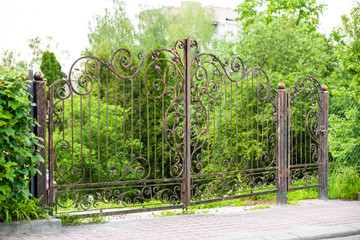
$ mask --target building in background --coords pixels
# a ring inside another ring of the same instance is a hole
[[[234,20],[238,17],[238,14],[234,11],[235,10],[228,7],[206,6],[204,8],[211,16],[213,24],[215,27],[215,32],[214,37],[216,38],[220,38],[224,37],[227,32],[231,32],[232,33],[237,32],[238,29],[240,24]],[[180,7],[166,6],[164,6],[163,10],[166,15],[170,14],[178,14],[182,9],[186,7],[187,4],[193,3],[195,2],[189,1],[182,1]],[[231,36],[226,36],[229,37]]]

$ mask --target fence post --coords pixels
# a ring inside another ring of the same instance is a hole
[[[184,203],[185,207],[190,206],[191,196],[191,176],[190,178],[191,170],[191,148],[190,144],[191,126],[190,118],[191,114],[190,108],[191,100],[191,76],[190,72],[191,68],[191,41],[189,37],[186,39],[184,39],[184,52],[185,68],[184,101],[185,118],[184,129],[184,170]]]
[[[35,85],[33,73],[33,70],[29,69],[28,72],[29,87],[29,100],[32,102],[30,103],[35,103]],[[30,189],[30,193],[35,197],[37,197],[37,190],[36,186],[37,180],[37,175],[35,175],[31,178],[29,187]],[[35,114],[36,108],[36,106],[32,106],[31,109],[30,113],[32,118],[36,118]],[[36,131],[35,126],[32,125],[31,128],[31,132],[36,135]],[[34,146],[32,143],[31,148],[34,148]]]
[[[329,104],[329,93],[326,91],[327,89],[326,85],[321,85],[322,91],[323,92],[319,92],[320,98],[321,109],[319,115],[319,130],[320,130],[319,134],[321,134],[320,138],[321,142],[321,150],[320,157],[321,155],[321,160],[319,168],[319,184],[320,186],[318,190],[318,198],[322,200],[328,200],[328,126]]]
[[[285,205],[287,201],[287,164],[288,136],[287,132],[288,132],[287,110],[288,106],[287,95],[287,91],[284,83],[279,83],[276,97],[277,115],[276,133],[277,145],[276,153],[277,167],[277,189],[278,191],[276,195],[276,203],[279,205]]]
[[[42,197],[41,200],[41,204],[47,204],[46,177],[46,171],[47,167],[46,160],[47,162],[46,143],[46,118],[47,112],[46,89],[46,83],[47,82],[43,81],[44,76],[41,72],[37,72],[34,74],[35,84],[35,90],[34,99],[36,104],[35,113],[35,117],[39,126],[35,126],[35,131],[37,136],[44,140],[38,142],[44,146],[38,148],[40,156],[44,159],[44,162],[38,164],[38,168],[42,175],[37,175],[36,180],[36,197],[38,198]]]

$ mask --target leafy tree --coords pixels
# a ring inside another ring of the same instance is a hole
[[[264,17],[267,23],[271,22],[271,21],[280,16],[292,16],[297,24],[304,22],[308,25],[309,29],[316,30],[316,28],[319,23],[319,17],[322,13],[326,6],[325,4],[317,4],[317,0],[249,0],[245,0],[240,4],[236,10],[239,14],[239,19],[242,23],[243,27],[246,27],[255,21],[259,16]]]
[[[62,71],[61,70],[61,66],[59,62],[57,60],[54,53],[53,52],[45,51],[42,56],[41,61],[42,61],[40,67],[40,68],[44,75],[46,80],[47,80],[47,84],[48,86],[58,79],[62,79],[63,77]]]
[[[169,19],[163,14],[162,9],[147,9],[142,11],[136,16],[139,21],[138,28],[139,28],[138,39],[141,51],[142,52],[146,52],[154,46],[154,44],[159,43],[161,46],[166,47],[168,46],[168,36],[167,36],[169,28]]]
[[[40,38],[41,37],[36,37],[32,39],[28,39],[28,43],[29,43],[28,47],[31,49],[32,53],[32,58],[28,66],[34,69],[37,69],[41,63],[42,59],[42,54],[43,56],[44,51],[55,52],[56,52],[57,56],[62,58],[68,55],[69,54],[67,50],[59,50],[59,45],[51,36],[47,36],[45,40]]]
[[[196,40],[201,48],[206,49],[208,46],[214,33],[215,29],[212,22],[211,15],[203,8],[202,8],[200,3],[192,2],[186,2],[178,13],[169,16],[170,24],[168,29],[169,39],[168,43],[172,45],[172,44],[179,40],[189,37]]]
[[[303,1],[261,0],[257,1],[253,0],[247,0],[238,6],[237,10],[240,16],[238,19],[242,27],[235,36],[235,40],[231,41],[218,40],[214,42],[214,51],[219,52],[227,58],[231,58],[235,55],[239,55],[248,67],[262,67],[272,77],[284,82],[288,86],[292,85],[296,77],[305,73],[313,75],[320,79],[329,77],[337,66],[337,58],[333,41],[322,34],[315,31],[318,25],[318,18],[324,9],[324,5],[315,3],[317,1]],[[301,11],[296,7],[302,6]]]
[[[350,75],[357,84],[360,84],[360,3],[358,2],[356,6],[351,10],[350,17],[342,16],[342,19],[345,33],[347,38],[346,42],[347,42],[343,49],[341,56],[341,58],[344,68]]]
[[[336,49],[339,64],[331,76],[331,80],[328,81],[330,96],[329,136],[329,155],[332,162],[332,170],[337,173],[336,169],[340,166],[353,166],[359,163],[358,159],[359,139],[359,133],[358,122],[360,118],[360,105],[358,100],[360,92],[359,84],[360,80],[360,70],[359,66],[360,50],[360,31],[359,27],[360,21],[359,15],[360,11],[360,3],[356,3],[349,16],[342,16],[343,26],[336,29],[332,32],[332,37],[337,44]]]
[[[0,65],[0,69],[3,68],[10,68],[15,66],[19,66],[23,68],[26,68],[26,62],[22,60],[19,60],[22,58],[20,53],[18,53],[14,50],[4,50],[3,48],[2,53],[2,55]]]
[[[134,43],[134,39],[135,33],[134,28],[129,18],[126,17],[125,6],[125,2],[118,0],[113,0],[113,13],[109,9],[105,9],[105,13],[103,16],[97,15],[93,26],[90,22],[89,25],[89,32],[88,37],[90,48],[85,49],[85,55],[93,55],[98,56],[98,52],[106,49],[111,53],[118,49],[124,42],[130,46]]]
[[[35,68],[41,64],[41,57],[43,52],[41,49],[40,44],[41,46],[41,41],[40,37],[35,37],[37,38],[29,39],[28,41],[29,45],[28,45],[29,47],[32,51],[32,58],[29,64],[31,66],[29,67]]]
[[[293,18],[280,17],[267,24],[261,19],[256,20],[252,25],[246,28],[239,33],[239,43],[236,44],[235,51],[239,53],[248,65],[253,66],[258,66],[269,71],[278,73],[284,76],[294,73],[300,74],[301,72],[315,75],[320,78],[329,76],[333,70],[336,59],[334,52],[334,48],[324,35],[317,33],[307,31],[307,26],[302,23],[296,25]]]

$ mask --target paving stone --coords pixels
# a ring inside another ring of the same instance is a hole
[[[184,239],[230,240],[255,239],[269,240],[274,239],[283,240],[308,239],[316,239],[330,237],[353,235],[360,233],[360,205],[358,202],[324,201],[311,200],[307,204],[305,200],[298,205],[284,206],[273,206],[267,209],[261,209],[254,211],[245,211],[241,208],[222,208],[217,210],[217,214],[212,214],[216,211],[211,210],[209,214],[193,215],[185,215],[139,219],[115,218],[113,222],[102,224],[66,227],[58,234],[45,234],[13,235],[1,236],[3,240],[40,239],[56,240],[69,239],[93,239],[98,240],[107,239],[132,240],[145,239],[168,240],[169,238]],[[148,214],[145,216],[152,216]]]

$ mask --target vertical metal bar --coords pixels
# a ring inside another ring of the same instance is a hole
[[[186,39],[184,39],[184,57],[185,65],[184,74],[185,78],[184,91],[184,99],[185,121],[184,128],[185,132],[184,143],[184,155],[185,159],[184,184],[185,188],[184,197],[184,204],[186,207],[190,206],[190,200],[191,196],[190,185],[191,177],[190,179],[191,163],[190,155],[191,153],[190,143],[191,129],[191,124],[190,120],[191,114],[190,110],[191,98],[191,90],[190,92],[191,84],[190,74],[191,66],[191,41],[189,37]]]
[[[233,92],[232,85],[233,87],[233,83],[231,80],[230,94],[231,92],[230,109],[230,119],[232,119],[233,115]],[[230,121],[230,128],[231,126],[230,130],[231,128],[230,132],[231,131],[230,135],[231,139],[231,151],[233,154],[233,126],[232,122],[234,121],[230,120],[229,123]]]
[[[252,163],[251,168],[254,169],[254,76],[255,72],[253,72],[253,74],[251,76],[251,119],[250,117],[251,125],[251,165]]]
[[[71,94],[71,142],[72,156],[71,154],[72,158],[72,166],[74,166],[74,118],[73,101],[73,94]]]
[[[294,165],[297,165],[298,163],[298,135],[299,135],[297,130],[298,128],[298,101],[297,97],[301,94],[299,92],[294,95],[295,105],[295,119],[294,123],[295,129],[294,139],[295,145],[295,158],[290,162]]]
[[[108,127],[109,122],[108,117],[108,68],[106,68],[106,162],[107,182],[109,179],[109,174],[108,169],[109,171],[108,158]]]
[[[118,103],[117,96],[118,95],[117,90],[118,86],[117,85],[117,76],[115,76],[115,97],[114,95],[115,101],[115,166],[117,170],[118,168],[117,164],[118,156],[117,146],[118,140],[117,136],[118,130],[117,121],[118,115],[117,111],[118,107]],[[125,115],[123,118],[123,124],[125,121]],[[124,145],[124,141],[123,139],[123,143]],[[123,153],[124,155],[124,151],[123,149]],[[124,105],[123,108],[124,110]],[[124,130],[124,127],[123,128]]]
[[[321,134],[320,139],[321,153],[320,155],[321,159],[319,169],[319,183],[320,185],[318,193],[318,198],[322,200],[328,200],[328,126],[329,104],[329,93],[325,90],[328,88],[324,85],[322,85],[323,92],[320,93],[320,98],[321,110],[319,116],[320,120]]]
[[[208,146],[208,157],[207,155],[208,159],[208,174],[210,174],[210,133],[208,133],[208,140],[207,138]],[[206,120],[208,124],[209,128],[207,129],[210,129],[210,97],[207,97],[207,107],[208,111],[207,116],[208,116]]]
[[[162,127],[162,179],[166,178],[164,176],[164,137],[165,133],[164,114],[164,94],[162,97],[162,119],[161,123]]]
[[[307,123],[306,118],[305,116],[304,125],[304,163],[307,164],[307,160],[306,155],[307,157],[306,151],[307,147],[307,143],[306,139],[307,135]],[[304,89],[304,116],[308,115],[307,114],[306,107],[306,97],[307,99],[306,93],[306,89]],[[309,161],[309,164],[311,164],[311,161]]]
[[[92,161],[91,156],[92,152],[91,137],[91,92],[88,93],[89,97],[88,100],[88,104],[89,124],[88,132],[89,144],[89,182],[92,183],[92,174],[91,165]],[[65,137],[64,138],[65,140]]]
[[[235,124],[236,128],[236,161],[240,162],[239,161],[238,156],[238,82],[236,82],[236,126]]]
[[[286,172],[287,168],[287,126],[288,128],[287,121],[287,90],[285,90],[285,85],[282,83],[278,83],[278,90],[276,98],[277,110],[277,124],[276,128],[277,128],[276,134],[277,144],[276,156],[277,164],[277,189],[278,191],[276,197],[276,203],[279,205],[285,205],[287,200],[287,179],[286,181],[287,176]]]
[[[243,87],[245,79],[244,77],[241,81],[241,88],[240,95],[241,93],[240,110],[240,141],[240,157],[242,160],[243,156]],[[247,169],[248,164],[245,166]]]
[[[247,83],[246,88],[247,86],[247,97],[246,95],[247,101],[246,105],[247,107],[247,111],[246,116],[247,114],[246,123],[247,130],[246,135],[246,142],[247,140],[246,147],[246,151],[247,161],[252,161],[250,160],[249,147],[249,83],[248,74],[246,78]],[[249,166],[249,162],[248,165],[251,169],[252,169],[252,162]]]
[[[36,81],[35,95],[36,107],[36,118],[38,125],[36,128],[36,132],[38,137],[43,138],[38,142],[44,147],[39,148],[39,152],[40,156],[44,159],[44,162],[38,164],[38,168],[41,173],[42,174],[37,176],[37,196],[38,198],[42,197],[41,202],[42,205],[47,203],[46,194],[46,171],[47,167],[46,160],[47,156],[46,149],[46,116],[47,112],[46,91],[46,81]],[[52,186],[52,181],[51,184]]]
[[[139,98],[139,134],[140,150],[140,158],[142,155],[142,146],[141,131],[142,131],[141,126],[142,119],[141,114],[141,105],[142,107],[141,102],[142,95],[141,80],[141,75],[139,72],[139,96],[138,94]]]
[[[302,148],[303,143],[302,140],[302,132],[303,126],[302,121],[303,117],[307,114],[305,112],[303,115],[302,106],[303,102],[302,101],[302,96],[303,92],[299,92],[299,97],[300,97],[299,101],[300,107],[300,117],[299,115],[300,121],[300,140],[299,144],[300,148],[300,163],[297,164],[304,164],[302,152],[303,151]]]
[[[257,167],[258,169],[259,167],[259,155],[258,157],[259,149],[259,133],[260,135],[259,130],[259,100],[256,96],[257,100],[257,130],[256,134],[257,136],[256,151]]]
[[[157,141],[156,125],[156,98],[154,98],[154,179],[158,178],[157,177],[157,143],[156,139]]]
[[[228,132],[227,123],[227,81],[226,81],[227,79],[225,78],[225,98],[224,100],[225,104],[224,109],[225,107],[224,115],[224,119],[225,129],[224,133],[225,137],[225,151],[227,151],[227,130]],[[221,94],[220,96],[220,108],[221,106]],[[220,125],[220,132],[221,130],[221,123]],[[221,109],[220,111],[220,116],[221,116]],[[220,121],[221,121],[221,117],[220,117]],[[220,143],[221,145],[221,141],[220,139]],[[219,156],[221,154],[220,152]]]
[[[126,118],[125,114],[126,104],[125,97],[126,99],[125,92],[125,79],[122,79],[123,83],[123,98],[122,96],[123,102],[123,124],[122,128],[123,132],[123,154],[122,169],[122,173],[124,173],[125,169],[125,139],[126,133],[125,128]],[[115,79],[117,79],[117,76],[115,76]]]
[[[287,161],[286,172],[287,180],[286,178],[287,184],[287,189],[289,189],[291,182],[290,168],[291,166],[291,158],[290,154],[292,154],[293,149],[291,146],[293,139],[292,141],[291,134],[291,126],[292,128],[291,123],[292,118],[291,115],[291,95],[289,92],[287,95],[288,104],[287,102],[287,110],[288,118],[287,116],[288,136],[288,146],[287,151],[288,149],[287,156]]]
[[[30,93],[29,100],[32,102],[30,103],[35,103],[35,86],[34,79],[33,70],[28,70],[29,89],[29,95]],[[37,180],[37,175],[35,175],[31,178],[29,188],[30,189],[30,193],[35,197],[37,197],[37,190],[36,186]],[[32,106],[31,109],[30,113],[32,118],[36,118],[36,106]],[[36,130],[35,126],[32,125],[31,128],[31,132],[36,135]],[[31,148],[34,148],[34,145],[32,144]]]
[[[82,165],[84,161],[83,158],[83,119],[82,102],[82,95],[80,95],[80,133],[81,149],[81,163]],[[51,92],[52,91],[49,91],[49,96]],[[50,117],[48,118],[50,119]],[[50,122],[50,120],[48,121]]]
[[[214,164],[213,163],[214,168],[214,172],[212,173],[216,173],[216,137],[215,133],[216,135],[216,129],[215,131],[216,127],[215,128],[216,124],[215,125],[216,118],[216,99],[213,99],[213,110],[214,108],[213,113],[213,154],[214,160],[213,158]]]
[[[131,154],[130,161],[134,160],[133,159],[133,152],[134,146],[133,148],[134,134],[134,78],[132,78],[131,81]],[[124,170],[125,169],[125,164],[124,162]],[[123,169],[123,174],[124,172],[125,170],[124,171]]]
[[[101,69],[99,66],[98,73],[98,104],[97,108],[98,116],[97,115],[98,122],[97,120],[98,126],[98,159],[98,182],[102,181],[101,180],[100,173],[101,175],[100,162],[100,152],[101,154],[100,147],[100,96],[101,98],[100,93],[100,73]]]

